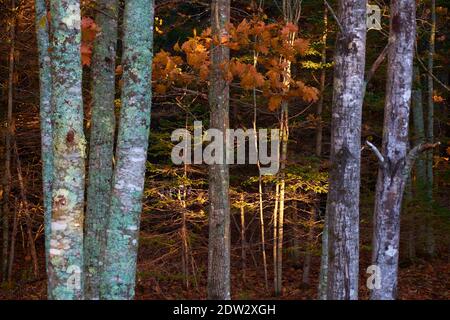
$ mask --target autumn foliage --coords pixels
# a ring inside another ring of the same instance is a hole
[[[290,99],[299,98],[309,103],[317,101],[320,92],[315,88],[298,79],[294,79],[290,72],[290,64],[297,63],[301,57],[307,55],[310,45],[309,41],[298,36],[298,27],[290,23],[285,25],[272,23],[266,23],[262,18],[255,18],[251,20],[244,19],[238,25],[230,24],[227,29],[228,35],[220,39],[211,37],[210,27],[199,34],[195,31],[182,45],[178,43],[173,47],[175,54],[162,50],[155,54],[153,62],[153,85],[155,93],[163,95],[173,86],[185,87],[197,82],[207,82],[209,78],[210,64],[210,51],[212,47],[221,45],[229,47],[232,57],[229,63],[222,65],[227,82],[237,82],[243,90],[259,89],[268,100],[268,109],[275,112],[283,102]],[[82,50],[82,57],[83,65],[90,65],[94,38],[99,30],[92,18],[83,18],[82,23],[83,39]],[[249,58],[247,52],[252,52],[254,56]],[[118,69],[120,74],[121,67],[119,65]]]

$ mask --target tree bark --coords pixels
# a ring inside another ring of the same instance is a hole
[[[2,226],[3,240],[2,247],[3,245],[2,254],[2,269],[3,281],[7,281],[8,257],[9,225],[10,207],[10,195],[12,179],[11,178],[11,156],[13,127],[13,101],[14,91],[13,84],[14,86],[15,52],[16,24],[16,13],[15,11],[16,7],[15,0],[11,0],[11,9],[12,15],[10,27],[10,48],[8,56],[8,80],[7,107],[5,141],[5,164],[3,182],[3,199]]]
[[[87,208],[86,212],[84,249],[85,255],[85,287],[86,299],[99,299],[100,293],[101,272],[106,244],[106,231],[108,220],[113,165],[115,125],[115,68],[118,20],[118,0],[99,0],[97,4],[97,10],[96,23],[100,30],[95,40],[92,61],[92,76],[93,80],[92,95],[93,103],[92,110],[89,159],[89,176],[87,192]]]
[[[328,222],[325,216],[323,227],[322,236],[321,259],[319,281],[319,300],[325,300],[327,295],[327,283],[328,261]],[[321,95],[319,103],[317,110],[317,114],[320,121],[319,126],[316,133],[316,156],[321,158],[322,154],[322,134],[323,136],[322,119],[324,95],[326,77],[326,73],[325,68],[326,67],[322,66],[321,79]],[[327,60],[326,50],[328,33],[328,9],[326,5],[324,5],[324,26],[325,28],[322,40],[323,41],[322,56],[322,64],[325,64]]]
[[[434,143],[434,83],[433,76],[435,48],[436,26],[436,0],[431,0],[431,29],[429,42],[428,61],[428,65],[427,67],[429,72],[428,77],[428,104],[427,127],[427,137],[428,143]],[[427,152],[427,196],[430,207],[433,201],[433,185],[434,187],[433,178],[434,149],[432,149]],[[429,212],[426,221],[426,248],[427,254],[432,258],[435,254],[435,248],[434,233],[431,218],[431,212]]]
[[[83,238],[85,163],[85,139],[83,129],[82,70],[80,51],[81,41],[81,25],[80,4],[79,0],[51,0],[51,23],[53,32],[52,47],[52,104],[55,113],[53,141],[54,163],[53,177],[51,234],[49,255],[48,276],[48,296],[52,299],[62,299],[67,300],[83,298],[83,282],[80,274],[83,267]]]
[[[151,63],[153,55],[153,34],[154,4],[153,0],[130,0],[125,3],[124,21],[123,78],[122,101],[121,112],[116,153],[116,165],[113,176],[108,227],[106,231],[107,239],[105,258],[106,264],[102,275],[101,292],[101,299],[133,299],[135,294],[135,283],[140,217],[142,209],[142,202],[150,127],[150,120],[152,100],[151,81]]]
[[[210,166],[209,179],[209,196],[210,204],[209,227],[208,262],[208,299],[227,300],[231,299],[230,286],[230,219],[229,188],[229,169],[224,156],[222,164],[214,164]],[[229,60],[229,48],[223,45],[213,45],[211,49],[211,70],[209,94],[210,112],[210,127],[221,130],[224,134],[229,126],[229,85],[225,79],[222,64],[227,64]],[[213,0],[211,6],[211,22],[212,36],[221,39],[228,36],[226,27],[230,20],[230,0]],[[223,150],[226,150],[226,138],[224,135],[223,144]]]
[[[397,294],[397,280],[399,249],[400,225],[400,213],[405,186],[410,172],[407,172],[409,143],[408,132],[412,84],[414,47],[416,31],[416,5],[414,0],[393,0],[391,4],[390,33],[390,46],[388,56],[388,67],[382,152],[382,158],[380,162],[376,192],[374,220],[373,251],[372,263],[379,267],[381,284],[380,288],[375,287],[371,293],[371,300],[382,300],[395,299]]]
[[[327,300],[327,294],[328,262],[328,255],[329,253],[328,248],[329,244],[328,237],[329,234],[328,229],[328,218],[327,214],[324,219],[324,223],[322,235],[322,246],[321,265],[319,277],[318,300]]]
[[[39,57],[39,71],[40,93],[40,118],[41,140],[42,173],[43,189],[44,217],[45,246],[46,270],[48,264],[50,244],[51,224],[52,199],[53,163],[53,128],[52,120],[53,114],[51,102],[52,83],[51,68],[49,32],[48,13],[45,0],[35,0],[36,19],[35,17],[36,25],[37,41]]]
[[[359,205],[360,183],[361,118],[362,110],[364,81],[366,36],[366,1],[352,0],[339,0],[338,18],[342,29],[337,36],[335,59],[333,103],[332,114],[331,160],[332,166],[330,175],[326,214],[329,220],[329,260],[327,286],[327,298],[333,300],[350,299],[354,300],[358,298],[359,246]]]

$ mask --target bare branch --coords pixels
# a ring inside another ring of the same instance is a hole
[[[441,81],[433,74],[432,70],[429,70],[425,65],[421,58],[419,56],[418,51],[417,44],[416,42],[415,48],[416,52],[416,56],[417,60],[424,71],[429,75],[440,85],[445,89],[450,92],[450,88]]]
[[[404,177],[407,178],[409,175],[412,168],[413,167],[416,160],[419,156],[422,153],[428,150],[433,149],[437,147],[442,143],[439,142],[437,143],[422,143],[416,146],[412,149],[411,149],[406,158],[405,165],[403,172]]]
[[[385,59],[386,57],[390,46],[390,42],[388,42],[388,43],[380,54],[377,58],[373,64],[371,68],[367,74],[365,82],[365,86],[367,86],[367,85],[370,81],[379,67]]]
[[[335,12],[328,2],[327,0],[324,0],[325,5],[327,6],[336,22],[340,30],[343,34],[345,33],[342,24],[340,22],[340,21],[335,13]]]
[[[379,161],[380,166],[382,166],[384,168],[386,165],[385,159],[381,153],[375,145],[368,141],[366,141],[366,145],[373,151]]]

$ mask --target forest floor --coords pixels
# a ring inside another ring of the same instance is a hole
[[[138,268],[138,276],[136,290],[136,300],[169,300],[173,299],[188,300],[200,300],[206,298],[206,259],[207,255],[206,248],[196,258],[198,284],[194,286],[195,282],[191,276],[190,288],[184,288],[181,274],[175,270],[180,269],[179,255],[154,256],[158,249],[143,243],[140,249]],[[311,281],[310,285],[302,285],[302,268],[295,265],[291,258],[286,257],[283,272],[283,295],[275,298],[270,291],[265,290],[263,268],[256,263],[248,266],[245,273],[246,279],[242,279],[242,270],[239,257],[232,256],[232,299],[237,300],[253,299],[257,300],[274,299],[297,300],[309,300],[316,299],[320,264],[320,257],[313,257],[310,277]],[[401,263],[399,273],[399,299],[404,300],[446,300],[450,299],[450,264],[448,256],[441,256],[440,258],[429,261],[419,259],[412,263]],[[3,285],[0,290],[0,299],[21,300],[29,300],[46,299],[46,280],[43,275],[37,279],[31,276],[31,264],[28,258],[23,259],[17,258],[23,262],[17,265],[17,272],[23,280],[7,285]],[[369,293],[366,284],[365,268],[370,264],[370,252],[361,255],[360,284],[360,299],[364,300],[368,299]],[[269,289],[272,285],[272,273],[269,269]],[[259,260],[257,256],[254,260],[249,257],[248,262]],[[43,267],[40,274],[44,275]],[[42,258],[41,267],[44,262]]]

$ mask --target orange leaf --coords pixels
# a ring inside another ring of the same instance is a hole
[[[271,96],[269,100],[269,104],[268,106],[270,111],[273,111],[277,110],[280,106],[282,102],[282,97],[280,96]]]
[[[91,62],[92,52],[92,46],[90,45],[82,44],[81,47],[81,57],[82,65],[85,66],[90,66]]]
[[[309,40],[299,38],[294,41],[294,47],[297,52],[301,55],[305,55],[307,51],[309,48],[310,44]]]
[[[281,34],[284,36],[286,36],[292,33],[294,33],[298,32],[298,27],[292,23],[288,22],[285,27],[281,30]]]

